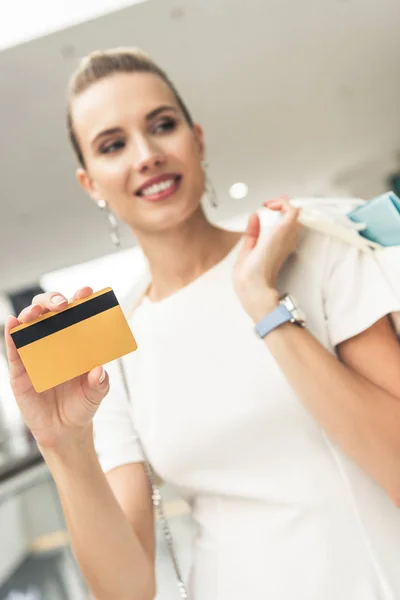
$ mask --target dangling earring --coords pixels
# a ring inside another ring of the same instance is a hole
[[[118,223],[114,215],[109,208],[107,203],[103,200],[98,200],[97,204],[100,209],[106,213],[106,216],[109,223],[110,231],[110,236],[112,243],[115,247],[120,248],[121,242]]]
[[[204,173],[205,183],[205,191],[209,199],[210,203],[213,208],[217,208],[218,206],[217,196],[215,188],[209,176],[207,169],[208,169],[208,165],[207,161],[203,160],[202,165]]]

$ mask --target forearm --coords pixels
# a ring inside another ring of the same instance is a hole
[[[42,449],[42,453],[55,481],[61,500],[73,548],[84,577],[97,600],[151,600],[154,596],[154,569],[118,503],[102,471],[95,452],[92,434],[86,436],[77,444],[70,444],[68,451]]]
[[[397,504],[400,494],[400,400],[357,374],[339,361],[306,330],[288,323],[278,328],[267,335],[264,342],[299,398],[335,443],[339,446],[366,472],[380,484]]]

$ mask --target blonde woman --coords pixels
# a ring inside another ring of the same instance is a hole
[[[251,216],[245,234],[220,229],[207,220],[201,202],[205,187],[205,137],[164,72],[145,55],[132,49],[90,54],[73,76],[69,87],[68,120],[71,139],[79,161],[78,180],[90,197],[129,226],[148,260],[152,281],[130,319],[140,350],[124,359],[133,404],[129,407],[118,377],[111,377],[101,368],[40,395],[35,394],[8,332],[50,310],[64,310],[68,301],[59,293],[40,295],[17,317],[8,319],[6,334],[12,386],[24,419],[35,437],[57,485],[76,555],[89,586],[98,600],[150,600],[155,595],[153,514],[138,434],[157,474],[177,487],[190,504],[197,527],[188,595],[193,600],[241,600],[248,598],[283,600],[384,600],[400,598],[400,404],[400,348],[388,315],[400,308],[372,261],[357,250],[316,233],[298,233],[297,211],[281,199],[266,206],[283,214],[280,223],[261,239],[258,215]],[[90,288],[78,290],[75,299],[89,295]],[[130,297],[126,305],[132,308],[138,299]],[[295,306],[296,301],[306,316],[305,321]]]

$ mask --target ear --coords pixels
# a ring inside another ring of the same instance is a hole
[[[204,134],[203,130],[201,126],[197,124],[195,124],[193,128],[194,134],[198,148],[199,152],[200,160],[204,160],[205,156],[205,145]]]
[[[81,167],[76,170],[76,177],[78,182],[85,192],[96,202],[102,199],[95,186],[92,179],[88,173],[84,168]]]

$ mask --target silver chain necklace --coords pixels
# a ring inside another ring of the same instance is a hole
[[[188,595],[186,587],[183,581],[181,570],[178,563],[175,546],[170,527],[166,514],[162,497],[159,487],[156,482],[155,474],[152,466],[147,457],[147,454],[139,437],[138,438],[138,445],[144,459],[144,467],[147,477],[153,505],[155,510],[158,521],[160,523],[164,538],[177,580],[177,584],[180,594],[182,600],[188,600]],[[118,363],[125,391],[129,404],[132,404],[124,365],[122,359],[118,359]]]

